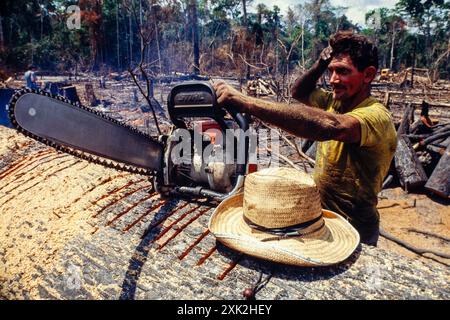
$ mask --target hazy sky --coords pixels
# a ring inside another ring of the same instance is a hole
[[[390,8],[394,7],[398,0],[330,0],[330,3],[334,6],[340,6],[349,7],[345,13],[349,19],[355,23],[364,24],[365,22],[365,14],[366,12],[375,8],[384,7]],[[294,7],[297,4],[306,2],[303,0],[254,0],[254,4],[263,3],[270,7],[277,5],[281,10],[284,16],[288,6]]]

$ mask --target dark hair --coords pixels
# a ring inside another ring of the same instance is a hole
[[[36,66],[33,64],[29,64],[28,67],[29,70],[34,69],[36,69]]]
[[[366,67],[373,66],[378,70],[379,65],[378,58],[378,52],[377,48],[367,37],[348,31],[339,31],[330,38],[330,44],[333,50],[333,55],[348,54],[352,61],[359,71],[363,71]]]

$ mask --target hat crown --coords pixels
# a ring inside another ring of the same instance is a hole
[[[322,213],[319,190],[310,175],[291,168],[267,168],[247,176],[245,181],[243,203],[243,215],[253,223],[266,228],[282,228],[296,225],[310,221],[320,216]]]

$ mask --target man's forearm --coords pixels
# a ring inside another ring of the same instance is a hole
[[[308,71],[298,78],[296,80],[292,87],[292,97],[296,99],[301,102],[306,103],[309,97],[312,92],[316,87],[316,83],[326,70],[329,64],[322,60],[318,60]]]
[[[252,98],[248,98],[244,111],[248,112],[260,119],[266,122],[274,125],[294,135],[313,140],[323,141],[330,140],[339,140],[343,133],[344,128],[336,115],[319,109],[300,105],[290,105],[271,102]]]

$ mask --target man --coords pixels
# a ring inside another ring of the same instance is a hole
[[[33,65],[29,65],[28,70],[25,72],[24,77],[24,78],[26,82],[26,87],[32,89],[38,89],[39,87],[37,84],[37,80],[36,71],[35,73],[36,67]]]
[[[313,140],[320,141],[317,151],[314,178],[321,194],[321,201],[324,208],[334,211],[348,218],[351,223],[359,232],[363,243],[376,246],[379,234],[379,214],[376,208],[377,202],[377,195],[381,190],[382,183],[391,163],[397,143],[395,130],[390,114],[386,108],[370,95],[370,87],[378,68],[377,48],[363,36],[347,32],[339,32],[331,37],[329,47],[323,50],[319,59],[310,70],[297,79],[292,89],[294,98],[306,105],[287,106],[280,103],[273,103],[245,96],[222,81],[215,84],[219,105],[237,107],[242,112],[248,113],[297,136]],[[328,68],[332,93],[316,87],[316,83]]]

